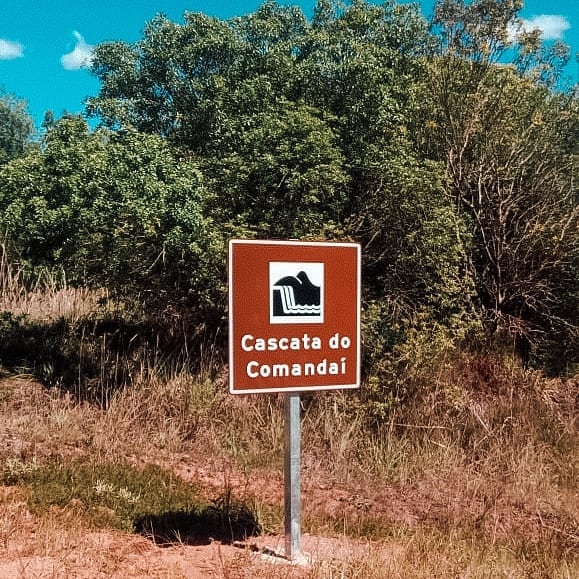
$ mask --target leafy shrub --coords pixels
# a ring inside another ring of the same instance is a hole
[[[392,327],[398,330],[398,339],[394,341],[395,333],[370,335],[370,343],[373,348],[370,361],[369,373],[363,393],[365,409],[371,419],[379,424],[392,413],[410,402],[423,399],[435,390],[444,389],[450,399],[460,395],[461,387],[447,380],[446,369],[452,365],[462,348],[466,350],[483,337],[481,323],[474,318],[462,315],[453,316],[446,324],[436,321],[426,309],[415,314],[410,320]],[[374,309],[373,324],[370,324],[370,331],[375,333],[380,327],[381,311]]]
[[[6,231],[23,265],[33,269],[46,268],[63,270],[69,283],[108,288],[111,293],[129,297],[137,309],[142,302],[148,312],[154,306],[161,310],[169,301],[177,307],[185,301],[191,308],[213,305],[222,297],[224,265],[216,256],[223,254],[224,242],[209,230],[203,214],[204,192],[201,175],[193,163],[182,158],[161,138],[129,131],[113,132],[102,130],[90,132],[85,120],[73,117],[60,120],[47,130],[42,148],[5,165],[0,173],[0,227]]]

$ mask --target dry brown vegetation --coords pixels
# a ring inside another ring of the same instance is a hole
[[[281,549],[283,489],[283,398],[278,396],[228,396],[225,376],[143,364],[128,386],[112,392],[103,405],[81,399],[74,390],[43,386],[32,375],[5,373],[0,382],[0,577],[201,577],[246,578],[529,577],[579,577],[578,398],[578,379],[550,379],[522,367],[511,356],[441,348],[426,370],[407,363],[407,382],[428,385],[380,419],[368,413],[364,393],[325,393],[303,396],[302,490],[304,551],[311,555],[306,565],[293,565],[262,554],[264,547]],[[46,284],[32,292],[23,291],[16,275],[3,263],[1,310],[43,319],[80,319],[103,307],[101,295]],[[236,545],[207,531],[185,532],[169,514],[190,499],[189,511],[215,505],[224,513],[251,513],[263,532]],[[149,501],[171,536],[169,544],[159,544],[159,535],[135,532],[140,504]],[[77,494],[63,496],[57,483],[63,471]]]

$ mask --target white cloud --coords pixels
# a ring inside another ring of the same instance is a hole
[[[87,44],[82,36],[79,32],[75,31],[73,33],[77,41],[73,50],[61,57],[61,65],[67,70],[77,70],[84,67],[89,67],[91,64],[93,56],[93,46]]]
[[[0,39],[0,60],[8,60],[18,58],[23,56],[23,46],[18,42]]]
[[[543,40],[558,40],[563,38],[565,32],[571,27],[569,22],[564,16],[543,14],[543,15],[534,16],[530,19],[522,19],[521,23],[523,31],[528,32],[538,29],[542,32],[542,36]]]

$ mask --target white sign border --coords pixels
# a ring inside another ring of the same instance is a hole
[[[228,316],[229,388],[230,394],[238,395],[268,393],[290,393],[355,389],[359,389],[361,385],[361,248],[360,244],[351,242],[318,242],[314,241],[230,239],[228,245]],[[233,277],[232,258],[234,245],[272,245],[310,247],[342,247],[355,248],[357,255],[356,287],[357,295],[356,344],[357,348],[356,357],[356,384],[319,385],[296,387],[281,387],[246,389],[235,389],[232,369],[232,362],[234,358],[233,327],[234,310],[233,305]]]

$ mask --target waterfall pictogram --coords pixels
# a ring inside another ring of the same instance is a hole
[[[323,323],[323,283],[324,263],[317,263],[271,262],[270,267],[270,323]]]

